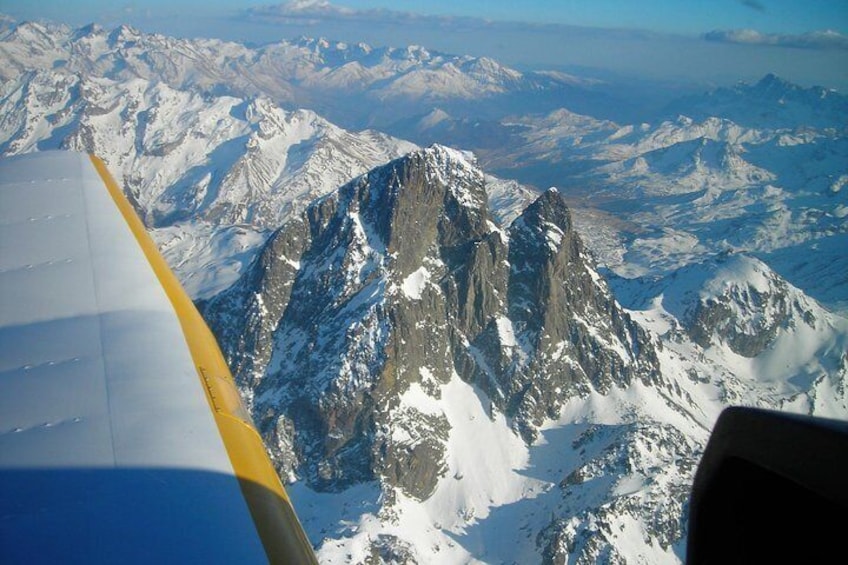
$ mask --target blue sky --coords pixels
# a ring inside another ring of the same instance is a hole
[[[518,21],[612,28],[629,28],[687,34],[700,34],[716,29],[752,28],[762,32],[783,33],[799,33],[828,29],[848,34],[848,2],[841,0],[525,0],[422,0],[396,1],[363,0],[341,0],[332,4],[357,10],[382,9],[419,14],[476,17],[502,21]],[[0,11],[22,18],[44,17],[78,23],[113,17],[121,13],[135,17],[146,12],[165,16],[207,13],[216,16],[232,15],[252,7],[274,5],[274,1],[216,0],[150,0],[140,1],[88,0],[1,0]]]
[[[280,4],[231,0],[155,0],[120,2],[101,0],[0,0],[0,11],[21,20],[41,18],[78,25],[95,21],[106,26],[128,23],[146,31],[193,37],[203,36],[259,43],[303,35],[387,45],[419,44],[443,51],[491,56],[506,63],[524,68],[590,68],[649,78],[724,84],[742,80],[755,80],[769,71],[803,84],[820,84],[848,91],[848,0],[473,0],[415,0],[405,1],[359,0],[296,0]]]
[[[843,0],[640,0],[472,0],[421,0],[405,2],[350,1],[346,5],[359,8],[377,7],[430,14],[449,14],[465,16],[479,16],[502,21],[524,21],[613,28],[634,28],[657,31],[700,34],[718,28],[760,28],[760,31],[795,33],[836,27],[844,32],[848,24],[848,4]]]

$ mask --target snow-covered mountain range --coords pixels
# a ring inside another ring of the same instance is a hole
[[[0,104],[2,131],[0,151],[5,154],[60,148],[92,152],[104,159],[126,190],[169,258],[194,296],[203,296],[227,286],[245,258],[240,256],[262,242],[268,231],[305,207],[308,202],[331,191],[357,175],[415,148],[413,144],[373,131],[348,132],[307,110],[285,111],[264,97],[244,99],[228,96],[210,96],[191,90],[177,90],[164,83],[135,77],[119,81],[63,71],[36,70],[3,83]]]
[[[276,463],[322,562],[537,562],[559,563],[680,562],[684,554],[687,495],[696,464],[717,415],[728,404],[745,404],[848,419],[848,320],[838,313],[848,302],[845,97],[823,89],[802,89],[774,77],[682,100],[636,124],[617,123],[559,108],[574,92],[592,92],[597,82],[555,73],[521,73],[488,59],[437,54],[420,47],[384,48],[301,39],[259,47],[209,40],[181,40],[132,30],[4,23],[0,38],[0,154],[61,148],[91,151],[104,158],[216,332]],[[379,124],[420,141],[443,141],[475,152],[414,144],[375,130],[346,130],[304,106],[351,126]]]
[[[388,124],[409,115],[410,107],[423,108],[436,102],[460,110],[503,112],[504,107],[519,111],[551,105],[555,98],[565,96],[587,97],[582,94],[598,82],[558,72],[523,73],[485,57],[457,56],[428,50],[420,46],[376,48],[363,43],[351,44],[304,37],[257,47],[210,39],[180,39],[154,34],[146,34],[125,25],[109,31],[93,24],[79,29],[54,24],[27,22],[13,27],[0,38],[0,52],[5,63],[0,78],[10,80],[33,68],[51,69],[55,66],[73,72],[118,80],[138,77],[162,82],[176,89],[239,97],[266,96],[285,108],[309,108],[349,129]]]
[[[833,128],[845,130],[845,117],[848,112],[848,99],[834,90],[821,87],[804,88],[784,80],[772,74],[768,74],[755,84],[740,83],[729,88],[719,88],[702,94],[684,97],[670,104],[664,112],[672,118],[682,113],[697,121],[714,116],[721,116],[745,127],[764,129],[789,129],[804,128],[827,129]]]
[[[748,253],[763,260],[792,283],[834,309],[844,312],[848,298],[848,280],[837,273],[848,270],[848,255],[844,251],[848,238],[848,197],[843,189],[848,179],[848,132],[844,118],[845,97],[822,89],[803,89],[789,84],[783,108],[796,121],[789,127],[785,115],[759,127],[743,126],[721,115],[725,103],[717,103],[705,119],[697,120],[685,115],[653,123],[623,125],[559,110],[542,116],[528,116],[502,121],[502,128],[510,127],[507,141],[498,147],[477,149],[482,164],[498,174],[541,186],[557,184],[576,207],[589,209],[577,219],[591,218],[592,229],[585,229],[590,245],[604,266],[623,276],[662,276],[707,256],[732,251]],[[735,89],[736,114],[742,112],[743,93],[765,91],[772,95],[785,83],[769,76],[754,87]],[[693,108],[694,116],[710,112],[701,100]],[[750,114],[761,106],[758,96],[747,103]],[[819,111],[814,103],[823,95],[828,105]],[[808,116],[815,125],[802,125]]]

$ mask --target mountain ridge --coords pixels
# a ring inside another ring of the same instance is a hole
[[[260,235],[301,210],[305,202],[330,191],[361,172],[415,148],[413,144],[373,131],[348,132],[307,110],[285,111],[263,97],[244,99],[227,96],[208,96],[137,78],[121,81],[41,69],[4,84],[0,97],[0,153],[13,154],[41,149],[62,148],[98,154],[113,170],[145,223],[154,230],[154,236],[162,245],[166,258],[174,265],[194,296],[208,296],[232,281],[232,271],[240,261],[231,256],[253,248]],[[234,226],[248,234],[235,241],[217,230]],[[197,252],[209,262],[200,263],[191,257]],[[208,254],[208,250],[224,251],[220,259]]]
[[[0,74],[4,80],[12,80],[34,64],[48,69],[55,60],[70,72],[93,73],[116,81],[131,78],[158,79],[177,89],[193,88],[207,94],[246,97],[264,95],[285,106],[309,107],[346,127],[359,129],[381,123],[388,124],[406,115],[406,109],[412,101],[452,103],[468,109],[474,105],[483,112],[491,100],[494,109],[503,103],[522,106],[515,94],[530,95],[581,88],[576,78],[549,73],[523,73],[488,58],[444,54],[421,47],[394,48],[303,38],[252,47],[243,44],[210,39],[176,39],[157,34],[145,34],[127,26],[107,30],[94,25],[75,29],[59,25],[24,22],[16,25],[0,39],[0,52],[9,64]],[[341,89],[349,99],[358,99],[362,104],[340,103],[337,99]],[[379,104],[380,113],[372,113],[368,108],[375,103]],[[505,96],[505,103],[494,101]]]
[[[620,310],[581,245],[557,190],[545,191],[504,230],[493,223],[486,210],[485,176],[460,153],[433,145],[379,168],[313,203],[303,216],[278,231],[241,283],[202,306],[249,390],[254,414],[283,477],[301,477],[303,502],[332,494],[343,500],[376,481],[382,504],[369,496],[355,504],[376,505],[384,526],[368,525],[371,552],[388,531],[417,515],[414,508],[460,504],[454,531],[476,536],[469,527],[511,500],[513,489],[539,491],[543,484],[562,482],[561,489],[582,492],[598,465],[617,465],[592,461],[598,451],[557,479],[545,474],[543,483],[491,470],[511,487],[497,496],[482,476],[479,489],[464,480],[483,471],[456,455],[451,445],[466,441],[466,422],[481,418],[511,451],[502,455],[523,467],[550,425],[556,430],[569,405],[616,402],[633,394],[659,398],[673,388],[660,374],[655,342]],[[594,556],[614,540],[585,542],[582,522],[599,519],[587,506],[579,520],[529,521],[544,541],[525,548],[531,555],[556,557],[566,550]],[[410,559],[425,559],[430,550],[406,532],[389,545]],[[649,529],[670,551],[682,531],[677,517]],[[543,505],[556,515],[571,512],[554,491],[547,491]],[[611,437],[653,437],[649,427],[632,427],[632,421]],[[682,449],[693,441],[672,426],[664,434]],[[449,549],[437,526],[426,543]],[[674,517],[680,515],[686,489],[676,488]],[[328,542],[322,549],[325,558],[344,546]],[[350,532],[342,537],[357,545],[362,538]],[[440,519],[434,516],[424,521],[429,532]],[[695,466],[689,462],[678,471],[687,477]],[[573,539],[571,551],[559,546],[563,539]],[[253,353],[260,342],[267,347],[258,358]],[[608,435],[583,442],[611,442]],[[320,431],[327,426],[332,421],[330,439]],[[642,513],[641,502],[626,512]],[[472,412],[458,420],[455,410]],[[235,321],[245,311],[242,326]]]

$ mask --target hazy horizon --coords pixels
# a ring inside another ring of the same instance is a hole
[[[110,28],[125,23],[149,33],[161,33],[181,37],[207,37],[258,44],[305,36],[382,46],[420,45],[441,52],[491,57],[503,63],[525,69],[583,69],[589,72],[610,72],[628,77],[709,85],[726,85],[739,81],[754,82],[769,72],[805,86],[819,85],[848,92],[848,10],[842,2],[825,0],[809,2],[742,0],[722,0],[707,7],[698,4],[685,8],[669,0],[630,3],[619,0],[603,0],[588,6],[576,1],[560,2],[554,7],[538,0],[522,4],[520,10],[505,2],[404,2],[399,10],[387,8],[390,2],[350,0],[334,4],[323,0],[302,0],[274,5],[228,0],[200,3],[194,0],[115,5],[101,0],[78,1],[71,12],[64,3],[48,1],[34,4],[20,0],[5,0],[0,11],[18,20],[43,19],[75,26],[96,23]]]

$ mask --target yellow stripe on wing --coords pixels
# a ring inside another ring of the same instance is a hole
[[[162,257],[137,215],[101,159],[91,154],[90,159],[139,244],[168,297],[178,317],[199,377],[235,473],[270,561],[276,563],[316,563],[315,556],[281,483],[266,453],[264,444],[245,411],[229,369],[213,335],[179,282]]]

